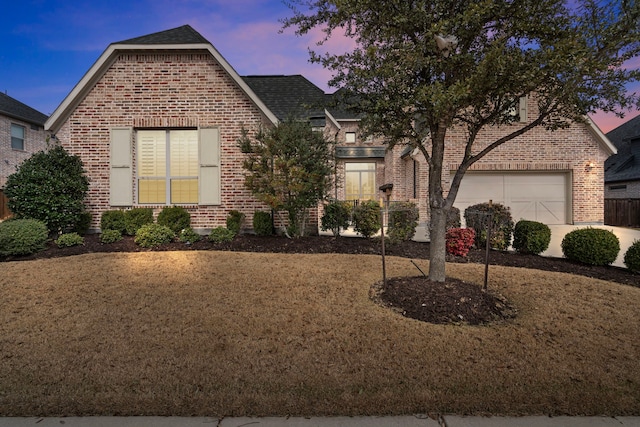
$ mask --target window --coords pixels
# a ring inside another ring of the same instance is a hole
[[[376,199],[376,163],[345,163],[345,180],[346,200],[357,200]]]
[[[356,141],[356,133],[354,132],[347,132],[345,133],[346,143],[355,143]]]
[[[609,190],[616,191],[622,190],[626,190],[627,186],[628,185],[611,185],[610,187],[609,185]]]
[[[24,142],[25,138],[25,127],[15,124],[11,124],[11,148],[15,150],[24,150],[25,148]]]
[[[138,180],[138,204],[183,204],[198,203],[198,178],[199,172],[198,149],[198,132],[194,130],[143,130],[137,132]]]

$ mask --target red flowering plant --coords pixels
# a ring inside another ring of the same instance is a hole
[[[475,235],[474,229],[470,228],[449,228],[446,233],[446,249],[447,253],[458,256],[462,256],[465,257],[474,243]]]

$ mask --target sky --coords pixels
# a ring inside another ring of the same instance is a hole
[[[0,19],[0,91],[47,115],[52,113],[111,43],[170,29],[188,24],[210,41],[240,75],[301,74],[328,93],[334,91],[326,85],[331,76],[320,64],[310,64],[308,51],[322,37],[318,32],[302,37],[296,36],[293,29],[282,30],[280,20],[292,16],[291,10],[280,0],[110,0],[106,1],[84,0],[18,0],[5,2]],[[639,111],[630,111],[623,120],[611,114],[596,114],[591,118],[605,133],[637,115]],[[344,51],[343,40],[334,40],[326,48],[332,51]],[[630,90],[640,91],[640,84],[635,84]]]

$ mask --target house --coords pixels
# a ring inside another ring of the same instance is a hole
[[[393,183],[392,200],[413,200],[420,206],[421,222],[427,222],[427,169],[423,159],[399,146],[389,152],[381,140],[371,138],[363,140],[358,131],[358,117],[338,109],[323,107],[328,95],[301,76],[240,76],[212,45],[189,25],[112,44],[107,48],[46,122],[46,127],[68,151],[81,157],[91,181],[87,203],[93,216],[92,228],[98,229],[101,214],[104,210],[139,206],[152,207],[157,214],[166,205],[181,205],[190,211],[194,228],[207,230],[223,224],[230,209],[246,213],[249,225],[254,211],[267,209],[244,188],[243,156],[236,144],[243,130],[272,125],[291,116],[306,119],[336,144],[337,172],[334,196],[339,199],[381,199],[380,185]],[[536,130],[502,147],[475,165],[463,181],[457,204],[461,209],[466,205],[491,200],[511,205],[515,219],[526,218],[551,223],[603,223],[603,161],[616,150],[592,122],[555,132]],[[462,147],[463,132],[452,129],[447,157],[447,185]],[[521,106],[522,121],[535,116],[535,103],[529,100]],[[491,129],[482,136],[486,142],[509,129]]]
[[[166,205],[181,205],[190,212],[193,228],[206,230],[225,224],[229,210],[239,210],[246,214],[249,225],[254,211],[267,209],[265,205],[257,201],[244,186],[243,155],[236,144],[244,128],[254,132],[259,126],[270,126],[292,114],[300,115],[306,106],[294,97],[273,97],[273,88],[288,87],[290,92],[324,94],[300,76],[278,77],[241,77],[210,43],[188,25],[170,30],[111,44],[99,58],[47,121],[46,126],[70,153],[80,156],[91,181],[86,204],[93,216],[91,228],[98,229],[101,213],[106,210],[139,206],[150,207],[157,213]]]
[[[609,157],[605,163],[605,182],[606,224],[611,225],[631,226],[640,227],[640,114],[609,132],[607,136],[617,149],[617,153]]]
[[[566,128],[551,132],[539,127],[501,146],[473,165],[464,176],[454,205],[462,212],[470,205],[491,201],[509,206],[514,220],[526,219],[551,224],[603,224],[603,197],[604,160],[616,149],[588,117],[585,124],[575,123]],[[336,194],[336,199],[381,198],[386,197],[379,187],[385,184],[393,184],[391,200],[407,200],[413,202],[419,207],[421,223],[428,222],[428,166],[420,152],[398,145],[389,153],[382,141],[370,138],[363,140],[358,132],[358,118],[352,114],[330,110],[328,114],[327,127],[339,136],[336,156],[341,177]],[[447,191],[464,152],[466,137],[464,129],[455,128],[448,131],[444,163],[443,187]],[[532,96],[520,99],[519,122],[510,126],[486,129],[477,137],[476,147],[483,147],[535,118],[537,105]]]
[[[2,192],[8,176],[14,173],[19,165],[32,154],[46,148],[47,135],[44,126],[47,116],[4,93],[0,93],[0,218],[5,217],[8,213],[6,206],[6,200]]]

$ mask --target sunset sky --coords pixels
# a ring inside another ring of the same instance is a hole
[[[290,16],[291,12],[280,0],[112,0],[106,1],[84,0],[21,0],[6,2],[0,15],[0,91],[48,115],[52,113],[107,47],[111,43],[189,24],[213,44],[240,75],[301,74],[326,91],[332,92],[326,85],[331,75],[320,66],[308,63],[308,48],[313,48],[320,35],[297,37],[291,29],[282,33],[280,19]],[[605,133],[637,115],[639,111],[632,111],[622,120],[610,115],[597,114],[591,117]],[[342,51],[337,39],[328,47],[334,51]],[[640,91],[640,84],[635,84],[630,90]]]

